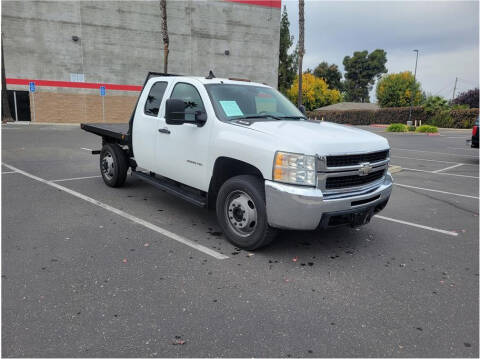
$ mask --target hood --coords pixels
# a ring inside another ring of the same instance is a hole
[[[348,154],[372,152],[388,149],[389,145],[386,139],[373,133],[350,126],[341,125],[333,123],[321,121],[290,121],[260,121],[252,123],[249,127],[253,129],[270,135],[277,139],[278,150],[282,151],[299,152],[314,155]]]

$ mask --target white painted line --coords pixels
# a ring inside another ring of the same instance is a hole
[[[2,172],[2,174],[7,174],[18,173],[15,171],[4,171],[6,172]]]
[[[83,177],[67,178],[63,179],[51,180],[51,182],[62,182],[67,181],[80,180],[85,179],[98,178],[102,176],[100,175],[97,175],[93,176],[87,176]]]
[[[465,146],[467,147],[458,148],[460,147],[447,147],[451,149],[465,150],[473,153],[479,150],[477,150],[477,149],[469,147]]]
[[[480,177],[465,175],[458,174],[444,173],[436,173],[432,171],[421,170],[419,169],[407,168],[403,167],[403,170],[419,172],[429,173],[439,175],[445,175],[461,177],[469,178],[473,178],[477,179]]]
[[[452,231],[448,231],[432,227],[422,225],[406,221],[396,219],[379,215],[376,215],[372,218],[377,218],[397,223],[408,225],[410,226],[419,228],[436,232],[452,236],[458,236],[458,233]]]
[[[397,183],[394,183],[396,186],[409,188],[416,189],[433,192],[441,193],[451,195],[476,199],[478,200],[480,198],[474,196],[461,194],[449,192],[438,190],[431,189],[427,188],[418,187],[414,186],[401,184]]]
[[[81,149],[87,151],[91,152],[92,150],[92,149],[81,147]]]
[[[465,139],[465,136],[461,136],[463,137],[445,137],[448,139],[454,138],[455,139],[462,138],[460,139]]]
[[[422,161],[434,162],[443,163],[447,163],[458,164],[458,162],[447,161],[439,160],[428,159],[418,158],[407,157],[399,156],[390,156],[391,158],[395,158],[408,159]],[[466,165],[475,165],[473,164],[463,164]]]
[[[123,211],[85,195],[48,180],[41,178],[29,173],[7,164],[2,163],[4,166],[25,176],[70,194],[71,195],[93,204],[134,222],[152,230],[164,236],[204,253],[218,259],[227,259],[229,257],[202,245],[193,242],[183,237],[158,226],[139,218],[129,214]]]
[[[433,171],[431,172],[433,173],[437,173],[445,171],[451,169],[456,168],[463,165],[463,164],[460,163],[460,164],[453,165],[446,168],[441,169]]]
[[[397,150],[408,151],[417,152],[432,153],[437,154],[441,154],[455,156],[460,156],[467,157],[478,158],[478,156],[470,156],[462,154],[454,153],[437,152],[433,151],[419,150],[408,149],[400,148],[392,148],[390,149]]]

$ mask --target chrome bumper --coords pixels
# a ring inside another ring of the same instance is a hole
[[[317,188],[304,187],[284,184],[267,180],[265,182],[267,217],[269,225],[277,228],[303,230],[311,230],[316,229],[319,225],[323,215],[328,213],[330,215],[335,212],[358,212],[382,203],[386,201],[390,196],[392,189],[393,180],[391,175],[388,171],[383,182],[377,187],[367,193],[354,195],[340,198],[325,198],[321,190]],[[354,202],[361,202],[359,205]]]

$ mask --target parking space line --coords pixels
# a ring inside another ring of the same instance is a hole
[[[418,150],[409,149],[399,148],[390,148],[393,150],[400,150],[405,151],[420,152],[437,154],[441,154],[453,156],[458,156],[467,157],[478,158],[478,156],[471,156],[463,154],[453,153],[438,152],[434,151]]]
[[[396,183],[393,184],[396,185],[396,186],[409,188],[423,190],[425,191],[436,192],[451,195],[452,195],[469,198],[478,199],[480,198],[474,196],[461,194],[444,191],[431,189],[427,188],[419,187],[408,185],[407,185]]]
[[[431,172],[434,173],[438,173],[451,169],[456,168],[463,165],[463,164],[460,163],[460,164],[453,165],[445,168],[433,171]]]
[[[67,178],[63,179],[51,180],[51,182],[62,182],[67,181],[80,180],[85,179],[98,178],[102,176],[100,175],[97,175],[93,176],[87,176],[83,177]]]
[[[6,172],[2,172],[2,174],[9,174],[18,173],[15,171],[4,171]]]
[[[440,172],[442,173],[437,173],[432,171],[422,170],[418,169],[408,168],[403,167],[403,170],[411,171],[428,173],[440,175],[445,175],[461,177],[469,178],[473,178],[477,179],[480,177],[465,175],[448,173],[446,173]]]
[[[129,214],[123,211],[85,195],[53,182],[36,176],[5,163],[2,163],[4,166],[25,176],[53,187],[88,202],[105,209],[122,217],[132,221],[173,240],[183,244],[220,260],[229,258],[229,257],[202,245],[193,242],[183,237],[158,226],[139,218]]]
[[[395,158],[408,159],[422,161],[434,162],[443,163],[447,163],[458,164],[458,162],[447,161],[439,160],[428,159],[418,158],[407,157],[399,156],[390,156],[391,158]],[[474,164],[463,164],[466,165],[476,165]]]
[[[432,231],[452,236],[458,236],[458,233],[452,231],[448,231],[432,227],[422,225],[415,223],[410,222],[396,219],[379,215],[376,215],[372,218],[377,218],[397,223],[403,224],[414,227]]]

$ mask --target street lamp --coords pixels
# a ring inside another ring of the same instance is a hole
[[[414,76],[414,81],[412,85],[412,92],[410,102],[409,116],[408,120],[411,124],[411,118],[413,102],[414,92],[416,77],[417,67],[419,51],[418,49],[415,49],[414,52],[416,52],[416,58]]]

